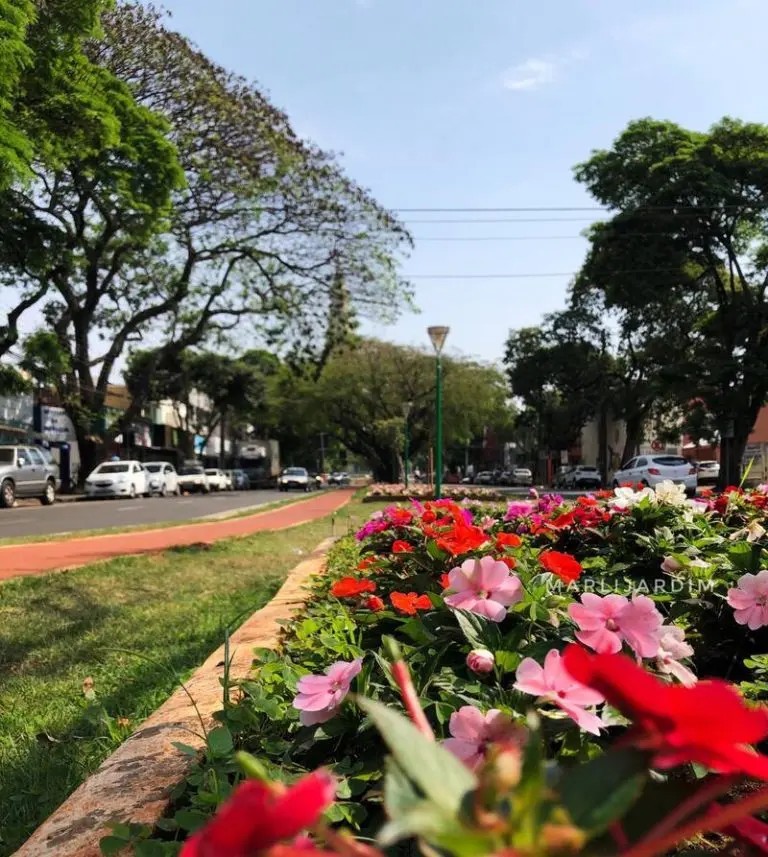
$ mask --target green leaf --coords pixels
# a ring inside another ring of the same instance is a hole
[[[422,800],[413,805],[406,811],[391,819],[379,832],[378,841],[385,848],[403,839],[414,837],[422,838],[431,841],[459,826],[457,818],[443,810],[430,801]]]
[[[226,756],[232,752],[234,748],[233,738],[229,729],[225,725],[214,729],[208,733],[207,740],[207,744],[211,754],[221,757]]]
[[[189,833],[193,833],[204,825],[210,820],[210,816],[197,810],[178,810],[174,817],[179,827]]]
[[[484,617],[464,610],[455,610],[454,613],[460,628],[467,641],[475,648],[487,648],[493,650],[501,646],[501,636],[497,625]]]
[[[129,844],[129,840],[112,835],[101,838],[99,845],[101,852],[105,857],[113,857],[118,854]]]
[[[172,746],[178,750],[182,753],[189,756],[195,757],[199,755],[199,750],[193,747],[182,742],[172,742]]]
[[[558,789],[562,801],[574,824],[594,835],[604,830],[615,820],[623,816],[639,797],[648,778],[648,762],[647,755],[636,750],[628,748],[609,752],[585,764],[572,768],[563,776]]]
[[[495,661],[496,665],[502,673],[510,673],[515,671],[523,658],[520,653],[502,650],[494,652]]]
[[[393,756],[404,772],[436,805],[449,814],[457,814],[466,794],[476,788],[477,784],[475,777],[456,757],[423,735],[404,717],[394,710],[372,700],[360,698],[357,702],[379,729]]]

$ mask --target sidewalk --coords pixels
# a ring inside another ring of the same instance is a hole
[[[157,530],[144,530],[135,532],[20,545],[0,546],[0,580],[72,568],[119,556],[157,553],[170,548],[204,543],[209,544],[223,539],[247,536],[261,531],[283,529],[310,522],[329,515],[346,505],[354,494],[354,489],[342,489],[276,509],[243,517],[221,521],[200,522]]]

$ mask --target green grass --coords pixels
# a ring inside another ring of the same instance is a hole
[[[297,528],[218,543],[210,548],[179,548],[158,556],[124,558],[66,573],[16,579],[0,585],[0,855],[9,855],[68,796],[138,724],[175,690],[178,675],[184,678],[223,642],[224,628],[234,629],[273,595],[286,573],[332,531],[329,517]],[[335,532],[340,535],[369,517],[372,507],[355,502],[336,514]],[[93,678],[96,700],[110,719],[95,717],[83,692],[83,681]]]

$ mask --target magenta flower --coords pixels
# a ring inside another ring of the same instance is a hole
[[[683,686],[691,687],[697,683],[697,678],[693,672],[679,662],[680,659],[691,657],[694,652],[693,648],[684,641],[685,633],[683,629],[675,625],[660,627],[661,635],[656,660],[657,669],[662,673],[674,676]]]
[[[561,495],[555,494],[545,494],[540,497],[537,504],[538,511],[547,515],[564,504],[564,499]]]
[[[451,607],[464,610],[484,616],[493,622],[501,622],[506,617],[507,607],[516,603],[523,597],[522,586],[518,577],[510,573],[508,566],[490,556],[486,556],[480,559],[469,559],[448,573],[449,589],[454,593],[445,598],[445,603]]]
[[[360,530],[354,535],[359,542],[370,536],[386,530],[390,527],[390,523],[384,516],[383,512],[379,511],[372,515],[370,520],[366,522]]]
[[[663,619],[652,600],[646,596],[636,595],[630,600],[615,593],[602,597],[593,593],[584,593],[581,597],[581,604],[575,603],[569,606],[569,616],[581,629],[575,634],[578,640],[598,653],[618,653],[625,641],[639,657],[644,658],[655,657],[658,651]]]
[[[504,520],[507,522],[513,521],[519,518],[528,516],[534,511],[534,503],[527,501],[517,501],[509,503]]]
[[[525,658],[517,668],[514,688],[522,692],[541,698],[553,703],[562,710],[584,730],[593,734],[599,734],[603,724],[596,714],[585,710],[585,706],[593,706],[601,703],[605,700],[600,694],[574,680],[563,666],[560,653],[554,649],[547,653],[543,668],[533,658]]]
[[[449,730],[452,737],[445,739],[442,745],[450,752],[465,763],[471,770],[476,770],[485,759],[490,744],[518,739],[519,731],[510,718],[499,710],[491,709],[485,715],[478,709],[467,704],[451,715],[449,723]]]
[[[726,602],[734,609],[734,620],[741,625],[745,625],[752,631],[768,625],[768,570],[762,570],[757,575],[749,573],[742,576],[737,582],[737,587],[729,589]]]
[[[298,693],[291,704],[300,711],[300,720],[303,725],[309,726],[326,722],[336,715],[349,691],[352,681],[361,672],[362,658],[349,662],[340,661],[333,664],[327,669],[325,675],[311,675],[302,677],[297,684]]]

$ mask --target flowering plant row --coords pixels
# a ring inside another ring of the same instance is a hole
[[[768,825],[759,816],[768,805],[768,758],[758,746],[768,737],[768,709],[753,701],[767,694],[768,564],[764,524],[768,492],[736,490],[692,504],[676,486],[664,484],[653,490],[628,488],[567,503],[553,495],[498,507],[447,500],[398,506],[376,513],[354,538],[340,543],[306,613],[290,626],[282,653],[260,652],[255,673],[221,714],[221,726],[209,735],[207,757],[178,797],[175,814],[151,840],[138,830],[120,831],[148,853],[181,853],[185,857],[307,853],[378,854],[377,848],[419,846],[426,855],[538,855],[583,854],[651,857],[684,845],[687,853],[768,854]]]

